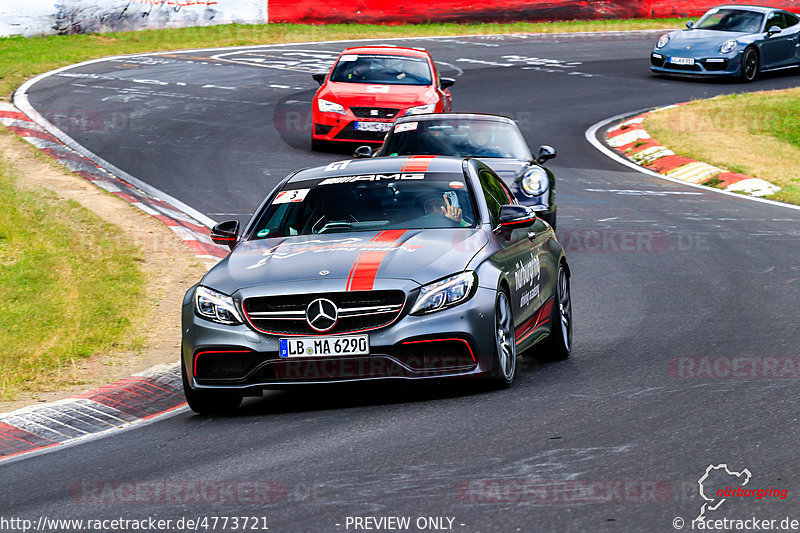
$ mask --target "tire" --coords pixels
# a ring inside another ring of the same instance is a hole
[[[502,289],[497,294],[495,306],[494,321],[494,340],[493,367],[490,382],[499,388],[505,388],[512,385],[516,372],[516,346],[514,334],[514,326],[512,310],[508,296]]]
[[[757,51],[752,47],[747,47],[744,52],[742,58],[740,70],[740,80],[745,83],[753,82],[758,77],[760,66],[760,60]]]
[[[213,415],[228,414],[237,410],[241,404],[242,400],[242,395],[228,391],[210,390],[197,390],[191,388],[184,363],[182,358],[181,365],[184,394],[189,406],[194,412],[204,415]]]
[[[537,353],[537,358],[541,361],[556,361],[568,359],[572,349],[572,340],[573,322],[569,278],[565,267],[562,263],[558,268],[556,293],[550,320],[552,325],[550,334],[546,340],[542,342]]]

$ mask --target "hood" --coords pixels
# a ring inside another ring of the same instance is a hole
[[[529,162],[515,159],[487,158],[479,158],[479,160],[488,165],[493,170],[503,179],[508,182],[512,182],[523,174],[530,166]]]
[[[694,30],[682,30],[674,33],[668,44],[656,52],[674,53],[685,52],[683,53],[694,54],[708,52],[719,53],[719,47],[725,42],[731,39],[736,39],[748,35],[747,33],[696,29]]]
[[[404,85],[392,85],[357,83],[328,82],[325,87],[317,96],[321,98],[335,101],[347,107],[388,107],[403,108],[437,102],[438,98],[436,91],[432,86]]]
[[[208,272],[201,283],[226,294],[232,294],[240,289],[257,286],[307,280],[324,280],[335,290],[370,290],[375,280],[390,279],[411,280],[421,285],[464,270],[476,253],[488,243],[488,238],[480,228],[463,229],[391,230],[374,232],[341,233],[258,240],[242,242],[231,254]]]

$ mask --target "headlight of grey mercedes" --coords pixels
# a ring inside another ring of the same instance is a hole
[[[235,325],[242,324],[243,320],[231,297],[202,286],[198,286],[195,292],[194,302],[196,311],[199,316],[210,321],[227,325]]]
[[[537,196],[542,194],[546,189],[548,182],[547,172],[542,167],[533,167],[526,171],[526,172],[520,181],[522,192],[529,196]]]
[[[443,310],[459,305],[470,299],[474,293],[474,289],[477,285],[477,275],[472,271],[467,271],[424,286],[420,290],[419,295],[410,312],[411,315],[421,315]]]

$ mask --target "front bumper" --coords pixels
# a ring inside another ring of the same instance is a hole
[[[359,381],[389,379],[416,380],[435,378],[485,375],[491,371],[494,351],[494,317],[495,291],[479,287],[475,295],[465,303],[450,309],[422,316],[409,316],[405,308],[398,320],[386,327],[369,331],[370,354],[366,356],[345,356],[302,358],[280,358],[278,352],[280,335],[271,335],[256,331],[248,325],[227,326],[207,321],[196,316],[191,305],[185,305],[183,311],[182,359],[192,387],[196,389],[228,389],[258,395],[262,390],[302,384]]]
[[[739,74],[741,65],[741,51],[728,54],[721,54],[711,57],[700,56],[696,57],[681,54],[681,57],[691,58],[695,62],[691,65],[684,65],[669,63],[670,52],[654,52],[650,54],[651,71],[655,73],[682,76],[735,76]]]
[[[397,109],[395,113],[382,111],[381,116],[377,118],[357,116],[352,109],[347,108],[344,115],[336,113],[324,113],[317,110],[315,103],[315,108],[312,113],[312,139],[316,141],[361,143],[382,143],[388,131],[364,131],[357,128],[357,124],[382,124],[384,128],[390,128],[395,118],[403,115],[405,109]]]

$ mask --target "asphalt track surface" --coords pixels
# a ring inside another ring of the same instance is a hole
[[[274,392],[246,401],[239,416],[211,418],[184,412],[139,428],[0,466],[0,516],[85,519],[259,516],[273,532],[354,531],[346,517],[394,516],[421,517],[454,517],[452,530],[469,532],[566,531],[674,531],[673,518],[696,518],[702,504],[697,481],[709,465],[726,463],[731,470],[750,470],[750,487],[788,488],[787,499],[728,500],[708,518],[800,519],[800,481],[797,378],[733,377],[718,365],[715,379],[675,373],[676,358],[712,356],[719,360],[796,357],[800,343],[797,308],[800,297],[800,212],[692,188],[643,175],[606,158],[585,141],[584,132],[594,123],[618,114],[724,93],[797,86],[800,79],[794,71],[764,78],[751,85],[651,77],[647,59],[655,34],[594,36],[416,39],[391,43],[427,47],[441,65],[443,75],[455,75],[454,110],[504,114],[517,120],[533,148],[545,142],[558,148],[558,158],[548,164],[558,176],[559,232],[571,265],[575,332],[573,355],[568,361],[541,365],[526,357],[512,389],[491,392],[464,385],[330,387]],[[94,153],[216,220],[246,219],[273,184],[293,169],[341,159],[342,155],[309,152],[307,114],[316,84],[308,73],[343,47],[331,43],[267,47],[247,53],[230,50],[178,53],[94,63],[46,78],[30,88],[30,103]],[[253,504],[253,497],[196,497],[173,488],[223,482],[273,484],[272,501]],[[134,482],[142,493],[134,502],[130,492],[92,492],[102,482]]]

